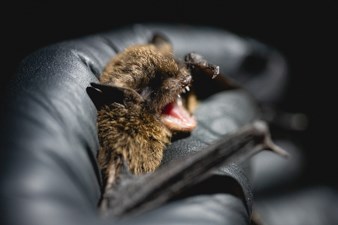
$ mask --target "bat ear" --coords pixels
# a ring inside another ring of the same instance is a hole
[[[172,53],[173,51],[172,44],[167,36],[162,33],[157,33],[159,32],[155,33],[154,33],[149,43],[153,44],[160,50],[166,53]]]
[[[87,87],[86,92],[87,90],[87,93],[98,110],[105,105],[107,105],[111,104],[115,102],[122,104],[131,103],[136,104],[142,102],[143,100],[142,96],[132,89],[109,85],[95,83],[91,83],[91,86]]]

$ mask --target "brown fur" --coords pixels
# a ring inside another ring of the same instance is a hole
[[[191,76],[184,64],[181,64],[176,61],[171,52],[167,52],[168,48],[160,48],[152,44],[148,44],[144,45],[135,45],[128,48],[116,56],[109,62],[100,79],[101,83],[116,85],[122,87],[127,87],[135,90],[143,97],[148,100],[150,109],[155,111],[155,113],[159,113],[163,106],[172,101],[180,94],[185,86],[190,85],[191,80]]]
[[[165,146],[170,143],[171,131],[160,121],[160,114],[163,107],[177,98],[177,95],[181,93],[185,87],[190,85],[191,81],[191,76],[185,65],[177,61],[173,56],[170,45],[161,43],[157,45],[155,44],[135,45],[128,48],[114,57],[107,65],[100,79],[101,84],[110,85],[125,88],[136,92],[127,91],[123,103],[114,102],[101,108],[98,112],[98,132],[100,144],[100,150],[98,156],[98,161],[106,181],[111,176],[116,176],[121,166],[123,160],[126,162],[131,172],[137,174],[154,171],[160,164]],[[109,182],[115,182],[114,179]]]
[[[109,165],[116,163],[115,161],[119,158],[126,160],[131,172],[137,174],[153,171],[160,164],[163,154],[163,150],[166,144],[170,142],[171,133],[161,122],[157,117],[151,114],[142,112],[146,109],[138,109],[138,106],[125,107],[117,103],[113,103],[112,105],[106,106],[98,112],[98,124],[99,136],[101,147],[98,158],[101,168],[105,172],[106,176],[109,172]]]

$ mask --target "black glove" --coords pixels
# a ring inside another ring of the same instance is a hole
[[[215,171],[215,176],[205,181],[197,187],[200,191],[137,217],[119,221],[104,221],[99,216],[97,206],[100,197],[101,183],[100,173],[96,161],[98,146],[96,123],[96,109],[85,90],[91,82],[97,82],[101,71],[110,58],[130,44],[147,42],[152,33],[159,31],[167,34],[174,47],[174,52],[179,58],[190,52],[196,52],[202,55],[212,63],[219,65],[223,73],[236,79],[249,90],[256,90],[252,96],[240,90],[219,93],[205,100],[197,111],[198,127],[190,137],[176,141],[167,150],[163,163],[198,150],[221,136],[259,117],[256,100],[263,102],[275,101],[283,91],[283,85],[286,80],[285,65],[282,57],[276,52],[264,45],[221,30],[202,27],[153,25],[137,25],[123,29],[59,43],[40,49],[23,60],[15,76],[8,85],[1,125],[0,186],[0,224],[23,224],[27,225],[66,224],[176,224],[250,224],[252,197],[249,179],[250,165],[249,161],[242,165],[232,164]],[[240,188],[240,194],[223,186],[230,180]]]

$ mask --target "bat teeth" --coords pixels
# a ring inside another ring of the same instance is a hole
[[[185,89],[188,93],[190,90],[189,86],[186,86]]]
[[[177,105],[182,106],[183,106],[183,102],[181,98],[179,97],[177,100]]]
[[[177,96],[180,100],[181,96],[179,93]]]

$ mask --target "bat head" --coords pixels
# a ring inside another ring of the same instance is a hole
[[[100,107],[105,104],[115,102],[126,104],[140,104],[143,112],[149,115],[153,115],[162,121],[165,126],[173,131],[191,131],[196,125],[196,121],[192,115],[185,109],[181,96],[190,89],[192,81],[192,77],[185,63],[174,58],[172,46],[164,34],[154,34],[148,44],[137,44],[128,47],[116,55],[108,64],[100,78],[100,83],[105,85],[94,84],[88,90],[96,106]]]
[[[186,64],[180,61],[173,56],[173,48],[167,37],[162,34],[158,33],[153,35],[153,36],[149,44],[154,46],[156,51],[153,59],[156,61],[156,66],[154,71],[149,77],[149,81],[141,87],[140,93],[147,103],[149,109],[159,116],[164,124],[171,130],[178,131],[190,131],[196,127],[196,120],[184,106],[182,96],[189,91],[192,84],[192,77],[189,70],[187,69]]]

